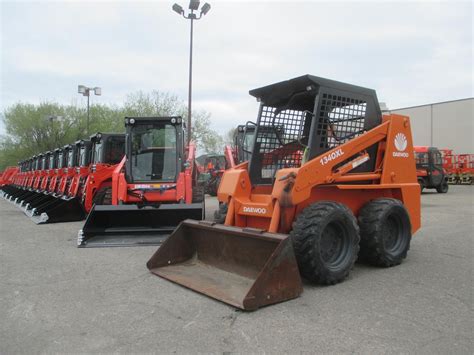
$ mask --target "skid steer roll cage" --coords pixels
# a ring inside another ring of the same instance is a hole
[[[309,75],[305,75],[294,79],[249,91],[261,103],[257,120],[255,136],[249,167],[250,178],[253,184],[269,185],[274,183],[275,174],[279,169],[300,167],[304,163],[360,135],[381,123],[381,113],[375,91],[373,90]],[[358,171],[368,171],[374,169],[374,160],[360,167]],[[376,147],[370,147],[371,156],[376,153]]]

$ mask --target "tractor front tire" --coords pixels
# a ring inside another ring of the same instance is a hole
[[[352,269],[358,254],[360,237],[357,221],[351,210],[342,204],[330,201],[321,201],[306,207],[298,216],[290,233],[300,272],[309,281],[319,284],[335,284],[344,280]]]
[[[411,237],[411,226],[409,214],[403,204],[399,200],[390,198],[380,198],[367,203],[360,211],[358,221],[359,219],[360,233],[361,238],[360,247],[360,259],[376,266],[390,267],[400,264],[406,257],[410,247]]]
[[[447,181],[443,181],[438,187],[436,187],[437,192],[440,193],[447,193],[449,189],[449,185],[448,185]]]
[[[419,179],[418,182],[420,186],[420,192],[424,192],[423,191],[425,188],[425,183],[423,179]]]

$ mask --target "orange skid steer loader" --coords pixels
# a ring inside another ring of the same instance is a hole
[[[224,226],[205,221],[184,221],[148,261],[147,265],[152,273],[239,308],[249,310],[297,297],[302,291],[301,276],[314,283],[328,285],[344,281],[358,257],[372,264],[386,267],[400,264],[407,255],[412,235],[420,228],[420,188],[417,182],[409,117],[397,115],[382,116],[375,91],[360,87],[313,76],[307,75],[250,91],[261,102],[250,161],[225,171],[218,192],[219,201],[228,205]]]
[[[181,117],[131,117],[125,119],[126,133],[125,156],[113,171],[111,186],[111,205],[94,205],[78,235],[78,247],[124,246],[139,245],[159,245],[176,227],[184,219],[204,219],[204,195],[202,189],[197,186],[197,171],[195,167],[195,147],[193,143],[186,147],[184,123]]]

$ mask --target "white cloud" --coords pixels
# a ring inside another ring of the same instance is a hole
[[[210,13],[195,25],[193,95],[195,108],[210,111],[215,129],[224,132],[239,123],[255,119],[258,105],[248,94],[249,89],[308,73],[377,89],[380,98],[392,108],[471,96],[473,75],[472,66],[472,2],[431,2],[289,1],[285,2],[269,1],[234,2],[210,0],[212,7]],[[100,1],[30,3],[2,2],[1,80],[1,108],[18,101],[37,102],[42,99],[67,102],[76,97],[76,84],[97,85],[104,87],[101,102],[120,103],[128,92],[156,89],[176,93],[185,101],[187,97],[189,24],[170,10],[172,1]]]

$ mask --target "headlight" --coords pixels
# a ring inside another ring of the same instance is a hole
[[[132,117],[129,121],[129,123],[133,125],[135,123],[135,119],[133,118]]]
[[[182,120],[182,118],[178,118],[177,121],[178,124],[181,124]]]
[[[172,118],[171,121],[172,124],[176,124],[176,118]]]

